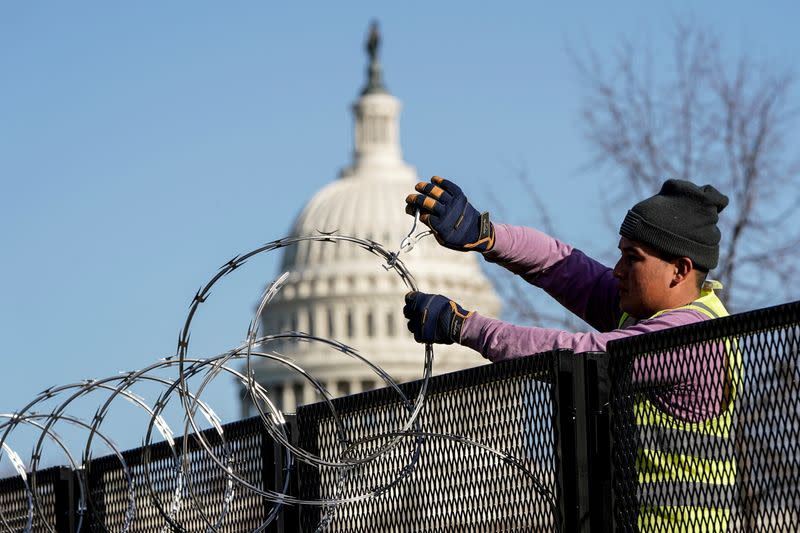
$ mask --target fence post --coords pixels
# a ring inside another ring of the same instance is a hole
[[[556,417],[558,428],[561,472],[559,481],[564,531],[605,532],[612,530],[611,447],[608,405],[609,399],[608,355],[602,352],[580,353],[563,352],[559,354],[557,361],[556,398]]]
[[[612,517],[613,494],[611,480],[612,459],[611,450],[611,432],[609,414],[609,395],[610,383],[608,354],[604,352],[581,353],[584,362],[585,390],[585,399],[584,410],[587,429],[588,459],[588,492],[591,496],[589,511],[591,530],[605,532],[613,530]]]
[[[282,482],[284,477],[288,476],[289,480],[288,489],[288,494],[293,495],[298,495],[298,461],[295,457],[292,464],[287,464],[287,451],[281,445],[273,443],[276,465],[280,468],[275,468],[278,475],[278,485]],[[278,531],[281,533],[292,533],[300,530],[299,512],[299,506],[285,504],[279,516],[279,527]],[[298,435],[297,418],[295,414],[287,414],[285,418],[290,437],[290,442],[294,445],[298,445]]]
[[[289,479],[288,495],[295,494],[293,486],[296,482],[295,472],[286,470],[289,466],[286,462],[286,451],[284,447],[273,439],[265,427],[261,423],[261,441],[262,481],[264,489],[282,493],[287,475]],[[298,531],[297,506],[284,504],[279,511],[274,520],[268,527],[266,531],[274,531],[280,533]],[[295,443],[296,424],[294,415],[288,414],[284,416],[289,434],[289,441]],[[264,505],[265,518],[274,509],[275,503],[265,500]]]
[[[76,519],[77,504],[75,496],[75,474],[70,468],[64,467],[59,467],[53,482],[53,486],[55,501],[54,505],[55,531],[62,532],[74,532],[76,527]]]
[[[570,351],[559,352],[557,359],[557,373],[555,390],[556,398],[556,419],[558,440],[557,451],[560,457],[560,474],[559,479],[561,512],[563,520],[563,531],[572,532],[590,532],[590,495],[588,429],[586,403],[586,384],[583,359]]]

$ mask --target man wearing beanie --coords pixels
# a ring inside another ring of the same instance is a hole
[[[417,341],[449,344],[456,342],[474,349],[493,362],[563,348],[577,352],[604,351],[608,341],[709,319],[709,302],[717,309],[711,315],[728,314],[712,290],[719,285],[714,282],[705,283],[707,272],[717,266],[720,237],[717,217],[729,200],[711,185],[699,186],[684,180],[666,180],[658,194],[642,201],[629,210],[621,225],[619,247],[621,257],[613,269],[603,265],[574,248],[534,229],[489,222],[488,212],[481,214],[470,205],[460,187],[436,175],[430,183],[420,182],[406,200],[408,212],[421,210],[420,220],[430,227],[439,243],[451,249],[480,251],[487,261],[500,265],[547,292],[565,307],[594,327],[598,331],[572,333],[556,329],[514,325],[467,311],[443,296],[414,293],[407,295],[404,312]]]
[[[603,265],[574,248],[531,228],[492,223],[487,213],[477,212],[457,185],[436,175],[430,182],[417,183],[416,193],[407,196],[407,213],[421,212],[420,220],[429,226],[440,245],[456,250],[480,252],[487,261],[501,265],[536,286],[543,289],[565,307],[591,325],[597,331],[569,332],[558,329],[515,325],[466,310],[445,296],[413,292],[406,295],[404,314],[417,342],[458,343],[476,350],[493,362],[559,349],[581,352],[604,351],[609,341],[711,319],[729,314],[713,291],[721,285],[706,279],[709,271],[717,266],[721,233],[717,226],[719,213],[728,205],[728,198],[710,185],[698,186],[686,180],[666,180],[659,193],[632,206],[621,223],[619,244],[620,258],[612,269]],[[732,399],[722,390],[730,390],[732,364],[723,347],[720,353],[702,358],[687,352],[674,354],[668,363],[641,358],[634,363],[632,380],[639,383],[678,383],[673,387],[637,405],[637,427],[640,433],[685,427],[687,436],[696,434],[700,425],[726,421],[725,438],[729,434]],[[696,523],[704,531],[725,531],[729,510],[686,503],[668,507],[661,501],[648,507],[643,502],[637,525],[643,531],[673,530],[676,525]],[[661,450],[643,449],[639,458],[654,458],[648,469],[660,482],[671,477],[700,483],[698,469],[677,471]],[[639,492],[648,492],[640,470]],[[733,486],[731,478],[709,483]],[[650,416],[650,423],[639,417]]]

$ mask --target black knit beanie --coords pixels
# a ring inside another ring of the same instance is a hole
[[[711,270],[718,264],[720,232],[717,227],[718,215],[728,204],[728,198],[711,185],[698,186],[688,181],[671,179],[663,184],[659,193],[636,204],[627,214],[620,227],[620,236],[646,244],[671,256],[690,258],[698,269]]]

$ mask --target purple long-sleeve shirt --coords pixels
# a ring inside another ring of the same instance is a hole
[[[559,349],[570,349],[576,352],[605,351],[607,343],[612,340],[688,324],[709,319],[704,313],[690,309],[676,309],[624,328],[617,328],[622,312],[619,307],[618,283],[610,269],[570,246],[531,228],[495,224],[495,243],[491,252],[484,255],[487,260],[503,266],[532,284],[543,289],[564,306],[599,331],[595,332],[572,333],[556,329],[514,325],[474,313],[464,321],[460,343],[474,349],[493,362]],[[719,410],[726,357],[687,357],[685,350],[659,354],[659,361],[640,359],[634,364],[633,382],[665,382],[683,384],[662,397],[660,402],[667,410],[689,419],[701,419]]]

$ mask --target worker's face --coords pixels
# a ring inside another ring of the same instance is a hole
[[[623,311],[638,319],[648,318],[658,311],[667,308],[669,301],[669,289],[673,284],[675,277],[676,269],[675,265],[658,257],[650,247],[623,237],[619,241],[621,256],[615,267],[613,272],[619,283],[620,299],[620,306]]]

